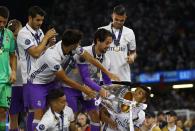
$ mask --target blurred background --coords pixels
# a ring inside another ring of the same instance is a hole
[[[8,0],[10,1],[1,0],[1,5],[6,5],[10,10],[10,19],[15,18],[19,19],[25,25],[27,21],[27,11],[30,6],[35,5],[39,5],[48,13],[42,29],[46,31],[49,26],[54,26],[59,34],[62,34],[63,30],[67,28],[73,28],[80,29],[84,34],[84,38],[81,45],[91,45],[93,36],[98,27],[109,24],[113,7],[119,4],[125,5],[128,11],[127,15],[128,17],[125,25],[133,29],[136,37],[137,51],[138,57],[133,65],[131,65],[133,83],[139,83],[148,85],[152,90],[151,98],[149,101],[149,109],[155,111],[176,110],[181,119],[185,120],[189,119],[194,120],[195,116],[195,89],[194,85],[195,77],[195,17],[194,13],[195,11],[195,0],[30,0]],[[178,84],[184,84],[179,86]]]

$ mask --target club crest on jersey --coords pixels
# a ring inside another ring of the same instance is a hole
[[[26,45],[28,45],[32,42],[28,39],[26,39],[25,42]]]
[[[37,103],[38,106],[41,106],[42,104],[40,100],[38,100]]]
[[[45,125],[41,124],[40,126],[39,124],[39,129],[42,130],[46,129],[45,128]]]

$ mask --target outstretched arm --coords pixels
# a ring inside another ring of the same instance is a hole
[[[60,70],[60,71],[55,72],[56,77],[61,80],[66,84],[73,88],[77,89],[87,94],[88,96],[93,98],[97,96],[96,95],[95,91],[92,90],[88,87],[87,86],[83,86],[81,85],[69,78],[68,77],[65,73],[64,70]]]
[[[107,70],[98,60],[93,57],[86,51],[84,51],[81,55],[83,58],[98,68],[103,72],[109,76],[110,79],[111,77],[111,79],[116,81],[120,81],[119,77],[112,73]]]

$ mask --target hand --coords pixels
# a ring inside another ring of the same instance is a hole
[[[11,84],[16,82],[16,72],[14,71],[12,71],[10,76],[9,81]]]
[[[83,92],[90,98],[95,98],[97,94],[97,93],[87,86],[83,86]]]
[[[104,88],[100,88],[102,89],[99,91],[100,96],[103,97],[108,97],[108,93]]]
[[[50,38],[48,42],[48,46],[50,47],[56,44],[56,37],[55,36],[51,38]]]
[[[109,71],[108,77],[109,75],[109,78],[115,81],[120,81],[120,78],[116,75],[110,72]]]
[[[111,119],[110,119],[108,123],[110,127],[110,128],[115,129],[117,129],[117,123]]]
[[[131,55],[127,55],[129,56],[125,59],[127,59],[127,63],[130,64],[134,63],[135,57],[135,55],[133,54]]]
[[[45,36],[48,40],[56,36],[57,36],[57,34],[54,28],[53,28],[49,30],[48,30],[45,35]]]

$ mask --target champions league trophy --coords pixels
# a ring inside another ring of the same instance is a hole
[[[107,108],[108,112],[112,114],[114,113],[117,114],[124,113],[128,113],[129,115],[129,122],[128,120],[129,125],[129,129],[130,131],[134,131],[133,117],[132,113],[132,109],[136,107],[137,108],[139,108],[143,110],[146,109],[147,105],[142,103],[138,103],[135,101],[133,101],[133,95],[132,93],[127,86],[116,85],[113,85],[109,86],[104,86],[102,87],[109,91],[110,94],[109,97],[105,98],[100,97],[97,99],[96,97],[95,105],[97,106],[101,105],[100,104],[106,108]]]

